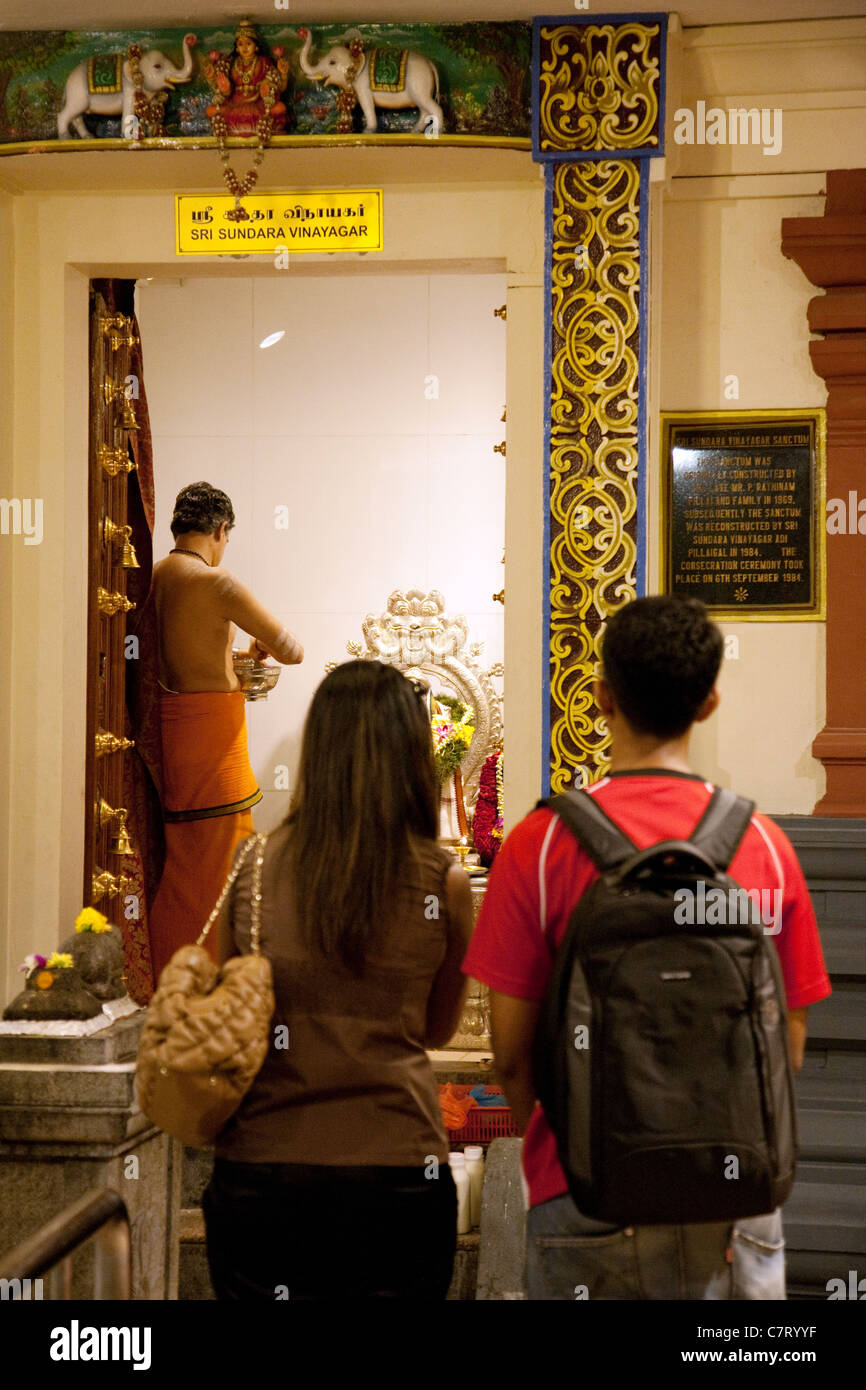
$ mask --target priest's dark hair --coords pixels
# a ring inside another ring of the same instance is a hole
[[[374,660],[353,660],[337,666],[317,688],[305,721],[296,788],[286,823],[290,830],[286,850],[300,931],[308,944],[360,975],[391,922],[410,861],[416,857],[417,841],[436,841],[439,828],[439,787],[424,688],[391,666]]]
[[[174,538],[193,531],[208,535],[214,534],[223,522],[227,522],[229,531],[235,526],[235,517],[231,501],[226,493],[204,481],[187,485],[178,493],[170,526]]]
[[[606,624],[602,652],[602,674],[622,715],[637,732],[665,739],[681,736],[691,726],[716,682],[723,656],[724,640],[721,631],[709,617],[705,605],[696,599],[672,596],[639,597],[616,612]]]

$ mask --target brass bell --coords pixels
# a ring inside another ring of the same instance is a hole
[[[135,851],[129,836],[126,823],[126,814],[120,820],[120,813],[118,813],[119,824],[116,835],[111,843],[111,849],[113,854],[129,856],[134,855]]]
[[[128,397],[124,396],[124,400],[122,412],[122,427],[128,431],[137,431],[139,427],[132,402]]]
[[[106,516],[103,523],[103,533],[105,544],[111,544],[114,540],[122,538],[123,544],[121,562],[123,569],[136,569],[140,567],[131,540],[131,525],[119,526]]]
[[[121,561],[123,569],[136,569],[140,567],[134,548],[128,536],[124,542]],[[130,528],[123,528],[127,530]]]

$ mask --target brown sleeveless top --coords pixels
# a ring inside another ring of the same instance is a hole
[[[375,957],[358,978],[337,962],[310,952],[296,927],[291,877],[286,854],[288,831],[282,826],[269,837],[263,865],[261,947],[272,964],[276,1004],[271,1043],[264,1064],[234,1117],[217,1137],[216,1157],[243,1162],[406,1166],[423,1165],[430,1156],[446,1162],[449,1148],[439,1106],[437,1086],[424,1045],[427,1007],[433,983],[444,957],[450,924],[445,895],[445,876],[454,859],[431,841],[419,845],[417,863],[408,863],[398,896],[398,909]],[[249,855],[233,888],[231,917],[234,941],[241,952],[249,951],[249,904],[253,855]]]

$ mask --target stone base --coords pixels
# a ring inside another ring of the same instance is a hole
[[[131,1227],[131,1298],[141,1301],[177,1298],[180,1191],[183,1146],[157,1130],[138,1109],[133,1090],[135,1059],[144,1014],[139,1012],[88,1038],[0,1037],[0,1209],[3,1213],[0,1254],[6,1254],[83,1194],[108,1187],[120,1194],[126,1205]],[[89,1241],[72,1256],[72,1299],[93,1299],[94,1249]]]

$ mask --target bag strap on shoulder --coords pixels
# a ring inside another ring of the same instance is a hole
[[[617,867],[637,852],[636,846],[585,790],[575,790],[538,801],[536,809],[544,807],[558,815],[600,871],[606,872]]]
[[[582,789],[540,800],[535,809],[545,807],[559,816],[600,871],[604,873],[617,868],[638,852],[637,847],[591,795]],[[725,788],[715,788],[703,815],[687,841],[697,849],[721,872],[727,869],[750,823],[756,804]]]
[[[756,803],[739,796],[730,789],[716,787],[700,820],[689,838],[689,842],[697,848],[713,862],[719,871],[727,870],[749,826]]]
[[[250,933],[252,954],[260,954],[261,901],[262,869],[267,835],[259,833],[248,838],[237,857],[214,907],[196,943],[201,946],[218,916],[227,896],[234,884],[242,867],[254,845],[256,846],[256,854],[253,866],[253,879],[250,904],[251,912],[251,926]]]

